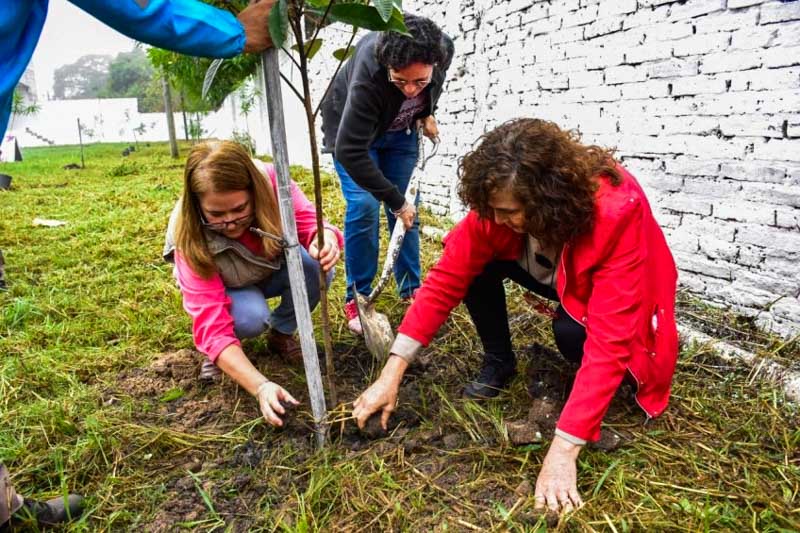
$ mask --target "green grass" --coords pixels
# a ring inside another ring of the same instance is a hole
[[[5,252],[10,290],[0,296],[0,457],[9,467],[20,492],[46,498],[72,489],[89,495],[87,513],[66,530],[326,531],[331,530],[402,531],[542,530],[545,526],[525,519],[532,497],[513,493],[522,480],[534,480],[547,445],[511,446],[503,422],[523,416],[529,403],[522,377],[515,381],[510,394],[484,405],[458,400],[458,389],[479,363],[479,342],[463,308],[459,308],[425,356],[427,370],[410,372],[402,405],[413,405],[420,422],[392,438],[369,443],[346,438],[317,453],[301,430],[274,431],[259,420],[254,401],[228,381],[214,388],[200,388],[174,373],[158,391],[131,387],[164,354],[192,347],[190,328],[168,266],[159,258],[167,216],[180,191],[183,160],[171,160],[166,145],[153,144],[121,158],[122,145],[94,145],[87,148],[85,170],[62,170],[64,164],[80,161],[77,146],[26,150],[24,163],[0,165],[0,171],[14,175],[13,190],[0,193],[0,248]],[[800,416],[776,389],[750,376],[750,370],[719,361],[701,345],[683,351],[675,378],[672,403],[664,416],[645,425],[637,411],[624,412],[608,422],[633,440],[612,453],[584,449],[579,462],[579,488],[588,505],[562,522],[561,530],[636,531],[800,531]],[[343,274],[341,268],[331,291],[334,343],[345,386],[340,388],[341,399],[352,401],[376,368],[346,331],[342,314]],[[547,323],[528,312],[517,288],[508,291],[515,342],[519,348],[536,341],[551,343]],[[273,359],[261,364],[298,396],[306,396],[302,373]],[[797,363],[797,345],[752,332],[764,354]],[[325,176],[327,218],[340,225],[344,208],[334,178]],[[423,263],[427,269],[439,254],[440,244],[423,240]],[[387,293],[382,304],[396,325],[403,308]],[[65,220],[63,228],[34,227],[35,217]],[[726,319],[695,304],[689,311],[713,322]],[[312,190],[308,172],[295,167],[294,174],[308,193]],[[205,408],[211,419],[196,424],[188,419]],[[263,352],[263,341],[246,344],[252,354]],[[423,223],[440,222],[425,213]]]

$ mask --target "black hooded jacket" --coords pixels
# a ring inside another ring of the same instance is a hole
[[[397,114],[405,98],[402,92],[390,82],[387,68],[378,63],[375,52],[375,45],[380,33],[372,32],[363,37],[356,46],[353,55],[339,71],[328,94],[322,104],[324,151],[332,153],[357,184],[395,211],[400,209],[405,202],[403,193],[386,178],[370,157],[368,151],[372,143],[387,131]],[[413,118],[416,120],[434,114],[454,52],[454,47],[451,39],[442,33],[442,45],[446,61],[434,67],[430,84],[424,90],[430,95],[428,107]]]

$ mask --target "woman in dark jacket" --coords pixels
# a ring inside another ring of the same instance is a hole
[[[417,124],[421,123],[423,134],[432,139],[438,136],[438,128],[433,116],[453,54],[453,42],[429,19],[407,14],[404,20],[412,38],[393,32],[371,32],[356,45],[354,53],[335,78],[332,89],[323,102],[323,129],[325,151],[332,152],[346,202],[345,235],[347,290],[345,310],[350,330],[357,334],[362,333],[353,294],[353,283],[359,293],[368,295],[377,270],[379,238],[380,204],[384,203],[390,233],[398,217],[408,230],[394,270],[400,296],[408,299],[420,285],[419,240],[415,205],[405,203],[404,193],[417,159]]]

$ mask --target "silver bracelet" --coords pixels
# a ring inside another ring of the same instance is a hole
[[[406,201],[400,209],[396,211],[392,211],[392,214],[397,217],[401,215],[405,212],[413,205]]]

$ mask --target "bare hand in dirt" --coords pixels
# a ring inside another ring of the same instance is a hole
[[[260,409],[266,421],[273,426],[281,427],[284,424],[280,417],[286,413],[281,401],[296,405],[300,403],[290,395],[284,388],[273,382],[268,381],[260,385],[256,393]]]
[[[269,13],[276,0],[251,0],[250,5],[244,9],[238,14],[237,18],[244,28],[245,32],[245,38],[244,53],[255,53],[260,52],[272,46],[272,42],[268,28],[268,19]]]
[[[583,502],[577,490],[577,483],[576,462],[581,446],[573,444],[558,436],[555,436],[543,462],[542,467],[536,482],[535,495],[535,510],[543,510],[546,505],[551,511],[557,511],[569,512],[582,506]]]
[[[417,212],[416,207],[412,204],[406,203],[400,212],[396,215],[399,220],[401,220],[407,230],[411,229],[414,223],[416,216]]]
[[[422,126],[423,134],[430,139],[435,142],[439,136],[438,125],[433,115],[429,115],[429,116],[425,118],[420,120]]]
[[[308,250],[310,256],[315,259],[319,260],[321,266],[324,272],[327,272],[336,265],[340,258],[340,250],[338,244],[338,238],[331,230],[324,230],[324,245],[321,251],[319,250],[317,236],[315,235],[310,244]]]
[[[358,397],[354,403],[353,415],[359,428],[363,430],[367,420],[373,413],[382,410],[381,427],[387,431],[389,417],[396,407],[400,382],[408,363],[402,358],[395,356],[390,356],[379,378],[365,391]]]

